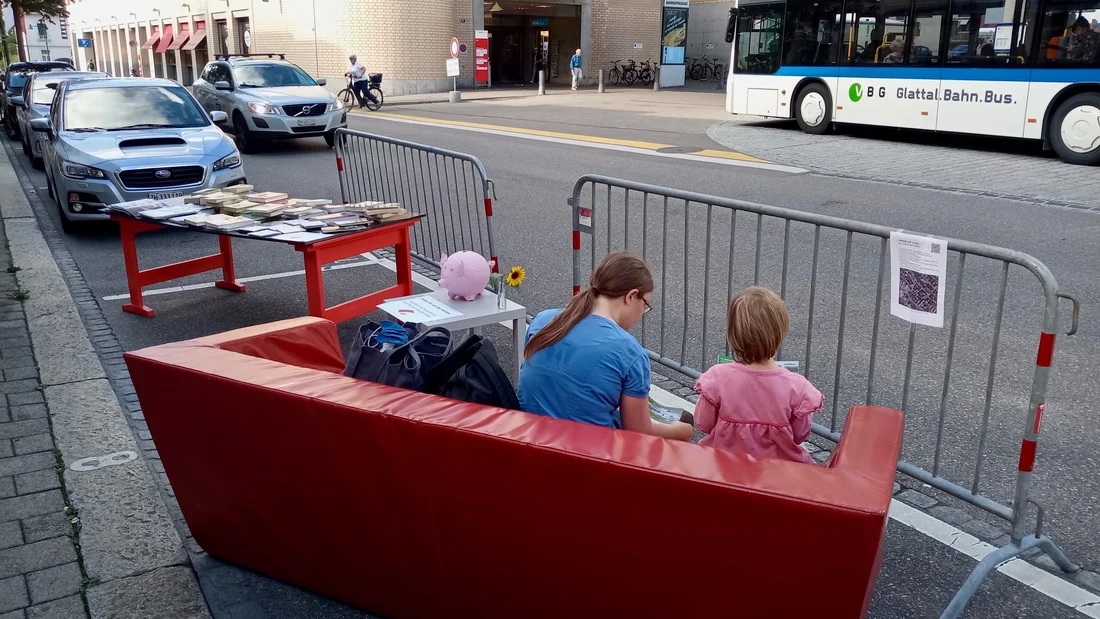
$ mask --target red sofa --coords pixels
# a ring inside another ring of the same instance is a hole
[[[866,613],[880,566],[893,479],[904,428],[900,411],[856,406],[849,413],[843,439],[826,467],[763,459],[621,431],[464,403],[342,377],[344,362],[334,323],[305,317],[127,353],[126,358],[140,402],[187,523],[201,547],[220,558],[389,617],[553,618],[788,617],[802,616],[861,617]],[[831,538],[837,552],[811,564],[816,536]]]

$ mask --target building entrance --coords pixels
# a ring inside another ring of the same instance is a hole
[[[537,83],[539,69],[546,69],[548,83],[570,83],[569,60],[581,42],[581,7],[576,5],[495,1],[486,1],[485,6],[485,26],[490,35],[489,52],[493,84]]]

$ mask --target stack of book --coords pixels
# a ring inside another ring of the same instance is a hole
[[[256,224],[254,220],[246,217],[238,217],[222,214],[208,216],[203,225],[207,228],[220,231],[230,231]]]
[[[284,193],[270,192],[262,192],[260,193],[247,194],[248,200],[259,203],[269,203],[287,200],[288,195]]]

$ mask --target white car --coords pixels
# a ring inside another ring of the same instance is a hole
[[[329,145],[333,146],[336,129],[347,126],[347,111],[343,102],[336,99],[324,87],[325,79],[315,80],[299,67],[284,60],[282,55],[219,55],[207,65],[191,89],[195,97],[208,112],[221,111],[228,115],[238,148],[244,153],[253,152],[259,141],[323,136]]]

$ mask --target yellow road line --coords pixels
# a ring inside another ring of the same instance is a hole
[[[772,163],[772,162],[747,155],[739,152],[731,151],[722,151],[709,149],[699,151],[688,154],[698,156],[711,157],[735,160],[742,161],[746,161],[762,163]]]
[[[373,116],[449,126],[488,130],[500,132],[553,138],[642,149],[656,151],[674,147],[674,145],[643,141],[611,138],[499,125],[452,120],[447,120],[429,117],[383,112],[373,112],[369,114],[352,110],[353,114],[369,117]],[[760,163],[773,163],[738,152],[706,149],[682,154],[687,155]]]
[[[375,112],[371,115],[444,125],[485,129],[505,132],[596,143],[607,144],[652,150],[658,150],[672,147],[672,145],[651,142],[600,137],[515,127],[460,121],[445,120],[420,116]]]

